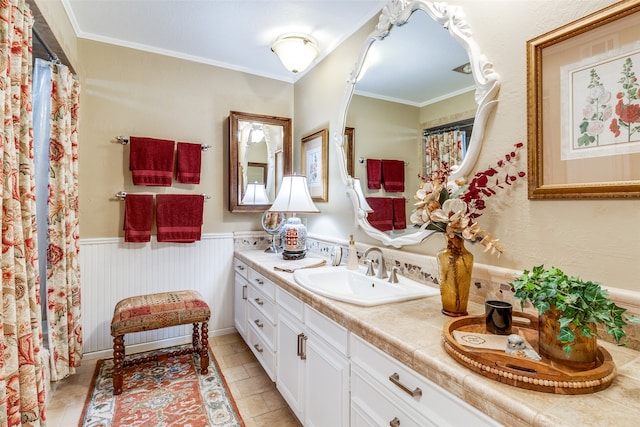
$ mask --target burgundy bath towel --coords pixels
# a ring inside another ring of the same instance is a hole
[[[180,183],[193,184],[200,184],[201,161],[202,149],[201,144],[195,144],[191,143],[179,142],[177,145],[177,162],[176,181]]]
[[[367,159],[367,178],[368,188],[376,190],[381,188],[382,174],[382,169],[381,160],[377,159]]]
[[[367,218],[370,225],[381,231],[388,231],[393,229],[393,211],[392,198],[384,197],[370,197],[365,198],[373,210],[373,212],[369,212]]]
[[[404,192],[404,162],[399,160],[382,160],[382,179],[386,192]]]
[[[125,198],[124,231],[124,242],[149,242],[151,237],[151,232],[153,220],[153,195],[127,194]]]
[[[204,195],[157,194],[156,197],[156,215],[157,237],[158,242],[171,242],[190,243],[201,239],[201,231],[203,220],[203,215]]]
[[[402,230],[406,229],[406,202],[405,198],[393,198],[393,228],[396,230]]]
[[[174,148],[175,142],[167,140],[139,137],[130,137],[130,168],[134,185],[155,186],[171,186],[174,160]]]

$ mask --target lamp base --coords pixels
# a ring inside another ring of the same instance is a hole
[[[282,254],[284,260],[296,260],[303,259],[306,255],[306,251],[300,252],[290,252],[285,250]]]

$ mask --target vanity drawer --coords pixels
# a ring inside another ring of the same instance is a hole
[[[267,279],[259,273],[252,269],[249,269],[248,275],[248,279],[250,283],[258,288],[267,296],[273,300],[275,300],[275,291],[276,287],[273,282]]]
[[[256,331],[253,323],[250,323],[248,330],[248,345],[272,381],[275,381],[275,369],[276,363],[275,352],[273,351]]]
[[[253,304],[248,304],[248,313],[247,320],[255,330],[259,332],[272,349],[275,349],[275,343],[276,329],[273,323],[262,313],[258,310],[256,308]]]
[[[309,306],[304,306],[305,314],[305,324],[314,332],[334,347],[339,352],[343,355],[348,356],[348,339],[349,333],[347,329],[337,323]]]
[[[474,427],[487,426],[497,426],[501,425],[459,398],[444,389],[356,336],[352,336],[351,344],[352,362],[369,374],[373,380],[381,385],[385,393],[389,393],[404,405],[408,406],[436,425],[443,426],[474,425]]]
[[[275,305],[272,299],[267,296],[263,293],[252,284],[248,285],[248,292],[247,292],[249,304],[254,307],[257,311],[261,313],[268,319],[270,323],[275,323]]]
[[[304,320],[304,303],[300,300],[289,293],[285,291],[281,288],[277,288],[276,293],[276,299],[279,307],[284,309],[288,312],[294,317],[301,322],[305,321]]]
[[[247,280],[248,274],[249,267],[242,261],[236,258],[234,258],[234,271]]]
[[[352,427],[374,427],[392,425],[403,427],[435,427],[436,425],[428,421],[422,417],[414,410],[401,403],[389,395],[384,388],[376,385],[362,368],[355,366],[351,372],[351,403]]]

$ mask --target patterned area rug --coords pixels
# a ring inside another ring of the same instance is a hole
[[[157,362],[150,362],[125,368],[123,393],[117,396],[113,395],[112,375],[113,359],[100,360],[97,364],[92,385],[90,389],[80,422],[79,427],[109,427],[142,426],[166,427],[170,426],[191,427],[243,427],[244,423],[240,416],[215,359],[210,351],[209,373],[205,376],[199,375],[199,356],[192,354],[167,358],[162,355],[182,347],[171,348],[138,354],[132,357],[147,357],[155,353],[159,356]]]

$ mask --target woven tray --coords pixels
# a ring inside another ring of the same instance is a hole
[[[571,395],[592,393],[607,388],[612,382],[617,372],[611,355],[599,345],[595,369],[580,371],[544,357],[539,361],[507,354],[503,351],[467,347],[457,342],[453,335],[453,331],[460,331],[487,334],[484,316],[466,316],[451,320],[444,326],[443,337],[445,351],[457,361],[472,370],[488,378],[510,385],[526,389],[550,393]],[[521,320],[514,316],[512,333],[522,335],[531,345],[533,349],[538,350],[538,317],[523,313],[517,313]]]

